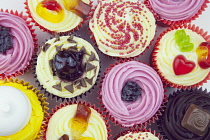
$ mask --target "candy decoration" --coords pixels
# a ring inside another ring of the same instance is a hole
[[[191,72],[195,67],[195,63],[192,61],[187,60],[183,55],[180,55],[176,56],[173,62],[173,68],[175,75],[183,75]]]
[[[188,35],[186,35],[186,33],[184,29],[180,30],[177,30],[175,33],[175,40],[179,47],[181,52],[188,52],[192,50],[194,48],[194,44],[192,43],[190,43],[190,36]]]
[[[63,4],[66,9],[74,13],[83,18],[85,18],[89,13],[91,9],[91,6],[85,3],[81,0],[63,0]]]
[[[6,54],[6,51],[12,49],[13,47],[12,36],[10,28],[6,27],[0,25],[0,53]]]
[[[40,2],[36,7],[36,11],[39,16],[48,21],[53,23],[57,23],[61,22],[64,18],[64,11],[60,5],[56,0],[44,0]]]
[[[90,118],[91,111],[89,107],[83,104],[78,104],[75,116],[74,116],[73,120],[70,120],[69,122],[69,126],[71,129],[72,139],[75,140],[79,140],[81,136],[86,130],[88,126],[89,116]]]
[[[210,48],[210,42],[203,42],[197,47],[196,52],[198,56],[198,62],[199,66],[203,69],[206,69],[210,67],[210,50],[209,52]]]

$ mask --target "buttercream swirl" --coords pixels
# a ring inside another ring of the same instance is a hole
[[[180,90],[182,91],[178,91],[175,95],[171,95],[169,96],[169,100],[166,107],[165,111],[161,117],[160,120],[160,125],[162,125],[162,127],[163,131],[170,140],[173,139],[184,140],[188,139],[199,140],[209,140],[210,138],[210,132],[209,134],[210,129],[208,127],[208,131],[203,136],[199,136],[188,130],[184,128],[181,124],[181,122],[188,108],[191,104],[194,104],[200,107],[209,111],[210,111],[210,96],[199,91],[194,91],[192,90],[188,91]]]
[[[61,36],[59,40],[56,40],[56,38],[49,40],[45,43],[50,45],[46,52],[42,51],[40,53],[38,56],[36,70],[37,78],[42,86],[49,92],[53,94],[61,97],[68,98],[74,97],[83,93],[89,90],[94,84],[97,78],[99,70],[99,61],[94,61],[88,62],[97,67],[94,69],[83,73],[82,78],[85,78],[92,79],[92,84],[87,84],[86,87],[76,88],[77,85],[74,85],[74,89],[73,93],[71,93],[66,89],[64,87],[72,83],[70,82],[62,82],[60,78],[56,75],[53,74],[52,68],[50,65],[49,61],[52,60],[57,53],[56,48],[58,46],[62,46],[63,49],[67,49],[76,45],[79,50],[84,46],[88,55],[84,55],[83,62],[87,62],[90,56],[91,52],[95,54],[95,57],[99,60],[97,53],[91,44],[83,39],[81,38],[75,37],[72,39],[78,43],[72,42],[73,43],[68,42],[68,40],[70,36]],[[53,88],[53,86],[59,84],[61,82],[62,91],[55,88]]]
[[[44,0],[27,0],[30,13],[34,20],[39,24],[45,28],[51,31],[62,32],[70,31],[71,30],[77,27],[83,20],[82,18],[78,16],[74,13],[66,9],[64,5],[63,4],[62,0],[56,0],[58,3],[62,8],[64,12],[64,17],[62,21],[58,23],[53,23],[48,21],[44,19],[39,16],[36,10],[37,5]],[[83,0],[85,3],[90,4],[90,1],[88,0]]]
[[[5,12],[0,12],[0,25],[6,27],[10,28],[12,36],[14,36],[12,38],[13,48],[6,51],[6,55],[2,53],[0,53],[0,74],[5,74],[3,75],[8,76],[15,73],[16,72],[24,69],[29,65],[29,61],[31,60],[34,48],[34,44],[32,34],[31,36],[31,32],[27,26],[26,21],[19,17]]]
[[[205,1],[206,0],[149,0],[150,4],[152,8],[160,17],[160,18],[173,21],[184,20],[189,19],[197,14],[198,12],[201,8]]]
[[[69,136],[70,139],[71,137],[71,128],[68,127],[69,120],[71,120],[74,116],[77,108],[77,104],[73,104],[75,105],[69,105],[62,108],[56,111],[50,119],[49,121],[47,130],[46,135],[46,139],[49,140],[57,140],[62,136],[65,134]],[[96,140],[107,140],[107,131],[105,123],[101,116],[97,111],[92,108],[90,108],[91,110],[91,114],[88,122],[88,126],[86,131],[81,135],[84,137],[90,137],[95,139]]]
[[[160,78],[156,72],[150,67],[142,63],[135,61],[130,61],[119,64],[115,66],[106,74],[102,84],[101,94],[102,96],[102,100],[105,106],[109,112],[115,119],[117,121],[124,126],[133,126],[134,124],[138,124],[143,123],[152,118],[157,111],[160,107],[161,103],[163,102],[164,94],[163,86]],[[134,102],[130,103],[122,101],[121,96],[121,91],[124,84],[128,81],[132,81],[136,83],[141,87],[142,91],[141,96]]]
[[[149,132],[131,132],[127,134],[118,138],[117,140],[158,140],[160,139],[151,133]]]
[[[32,140],[36,138],[41,128],[42,122],[44,118],[44,114],[42,108],[41,103],[38,98],[36,94],[30,89],[27,89],[27,87],[19,83],[7,82],[9,83],[3,83],[1,80],[0,82],[0,86],[6,86],[15,88],[19,90],[25,94],[29,100],[31,105],[32,110],[31,113],[30,118],[28,122],[23,129],[22,129],[16,133],[11,135],[5,136],[0,136],[0,139],[3,140],[19,140],[17,139],[26,140]],[[20,110],[19,112],[15,112],[17,113],[21,113]],[[14,99],[15,101],[13,102],[16,102],[16,99]],[[9,118],[12,116],[10,115],[11,116],[7,118]],[[19,121],[21,120],[16,120]]]
[[[150,43],[150,41],[154,38],[156,26],[154,17],[144,4],[137,0],[104,0],[99,3],[96,9],[92,18],[89,23],[89,26],[95,38],[97,44],[100,50],[104,53],[111,56],[118,57],[133,57],[138,55],[143,52]]]
[[[192,51],[186,52],[181,52],[177,43],[176,43],[174,35],[177,30],[173,30],[169,31],[161,37],[160,41],[158,43],[156,51],[157,52],[155,59],[157,66],[157,67],[161,73],[162,76],[169,81],[175,84],[187,86],[193,85],[200,82],[201,81],[208,75],[209,71],[209,69],[202,69],[198,64],[198,57],[196,53],[196,50],[198,46],[199,46],[201,42],[205,42],[205,40],[202,36],[195,32],[189,29],[180,28],[179,30],[184,29],[186,33],[186,34],[190,36],[191,43],[193,43],[194,47]],[[174,58],[179,55],[183,55],[188,60],[192,61],[196,64],[194,70],[189,73],[182,75],[176,75],[174,74],[173,65]]]

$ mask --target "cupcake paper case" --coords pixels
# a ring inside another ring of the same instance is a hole
[[[0,25],[1,39],[2,43],[1,41],[0,62],[0,77],[1,79],[19,76],[20,75],[27,71],[31,66],[32,61],[36,50],[37,45],[36,42],[37,41],[36,36],[32,27],[29,23],[28,18],[21,13],[5,10],[0,10]]]
[[[49,40],[42,46],[37,58],[36,71],[36,75],[39,82],[42,87],[48,92],[61,98],[72,98],[82,94],[92,88],[95,83],[97,79],[100,67],[99,60],[97,53],[92,46],[92,45],[83,39],[75,36],[73,34],[69,36],[57,36]]]
[[[190,88],[190,87],[194,88],[199,86],[206,82],[209,78],[210,74],[209,73],[209,68],[205,69],[202,68],[199,64],[200,62],[199,57],[200,57],[198,53],[202,53],[202,48],[201,46],[199,50],[199,47],[202,42],[209,42],[210,40],[210,36],[204,30],[199,28],[194,25],[189,24],[185,24],[183,25],[179,25],[173,26],[169,28],[162,33],[160,35],[155,44],[154,50],[152,56],[152,61],[154,69],[157,71],[161,78],[164,84],[165,84],[171,87],[178,88]],[[178,39],[180,37],[184,38],[189,37],[190,42],[187,42],[187,44],[192,44],[195,46],[191,47],[186,47],[183,53],[182,48],[177,43],[175,37],[175,33],[179,33],[175,31],[178,31],[182,33],[185,32],[183,36],[178,35]],[[192,50],[187,50],[190,49]]]
[[[73,101],[71,102],[65,102],[64,104],[60,104],[60,106],[56,106],[56,108],[52,110],[52,111],[46,119],[46,123],[45,134],[42,138],[45,139],[56,140],[60,138],[64,135],[66,135],[71,138],[72,135],[71,130],[72,128],[69,127],[72,121],[75,116],[77,109],[78,104],[86,106],[86,107],[90,108],[91,112],[87,128],[82,135],[82,137],[88,137],[93,138],[96,140],[106,140],[112,135],[108,134],[111,130],[109,129],[109,125],[107,125],[108,120],[104,120],[106,116],[102,115],[104,111],[100,111],[100,109],[95,107],[96,106],[89,103],[78,101]]]
[[[26,0],[25,5],[26,5],[25,9],[28,11],[26,12],[31,19],[32,22],[41,29],[46,32],[54,33],[55,32],[60,33],[73,32],[74,30],[78,30],[82,25],[89,17],[90,15],[85,12],[87,11],[91,11],[93,2],[89,0],[79,0],[82,4],[83,8],[79,10],[84,10],[83,12],[87,14],[85,17],[82,17],[77,14],[71,11],[75,11],[77,10],[69,10],[68,7],[74,7],[75,5],[74,4],[76,3],[72,3],[74,5],[67,5],[71,3],[70,0],[69,2],[64,0],[52,0],[48,1],[44,0]],[[40,11],[39,13],[38,15],[38,11]],[[77,11],[79,14],[80,12]],[[51,5],[52,7],[49,6]],[[43,16],[45,17],[40,17]]]
[[[101,86],[101,90],[99,91],[100,97],[98,98],[102,100],[101,104],[102,104],[101,108],[105,108],[106,113],[109,117],[114,123],[122,125],[124,127],[131,127],[136,125],[140,125],[144,127],[148,124],[157,120],[159,115],[161,115],[160,110],[162,110],[162,107],[167,100],[165,98],[163,86],[161,80],[156,72],[150,67],[140,62],[132,60],[124,61],[109,66],[111,67],[107,69],[105,73],[105,77],[102,77]],[[127,87],[127,91],[122,91]],[[133,92],[132,94],[128,93],[131,91]]]
[[[0,125],[0,139],[3,140],[8,140],[6,139],[15,140],[20,139],[24,140],[33,139],[40,139],[40,138],[43,134],[44,129],[45,125],[43,122],[44,122],[44,118],[48,113],[47,114],[48,106],[47,108],[48,103],[46,102],[47,98],[42,95],[34,86],[30,85],[29,86],[29,82],[24,82],[23,80],[13,79],[5,79],[4,81],[0,81],[0,88],[1,92],[0,94],[1,98],[0,99],[1,103],[0,108]]]
[[[160,118],[158,122],[158,126],[161,132],[159,132],[163,135],[164,139],[169,139],[169,140],[173,139],[184,140],[188,139],[199,140],[209,140],[210,138],[210,129],[208,123],[209,123],[209,119],[207,113],[204,113],[203,110],[207,111],[209,115],[210,109],[210,93],[207,93],[207,91],[200,88],[198,89],[191,89],[183,90],[183,89],[173,92],[168,98],[168,102],[166,106],[166,108],[164,108],[163,114]],[[189,122],[190,128],[189,128],[188,126],[187,128],[182,125],[184,117],[185,116],[189,116],[187,121],[185,122]],[[197,132],[202,131],[200,130],[205,130],[203,134],[195,134],[195,132],[190,130],[191,127],[192,128],[196,128]],[[190,113],[188,112],[190,107],[192,104],[198,106]]]
[[[166,1],[158,0],[144,0],[144,4],[148,7],[155,17],[157,21],[162,23],[166,25],[176,25],[189,23],[193,20],[194,20],[201,15],[204,10],[205,12],[205,8],[207,8],[207,3],[209,3],[210,1],[208,0],[202,0],[196,1],[188,0],[182,1],[180,0],[176,1],[170,0]],[[161,23],[160,25],[162,25]]]
[[[140,55],[150,44],[151,40],[153,40],[155,34],[156,28],[154,16],[152,14],[146,7],[144,4],[137,0],[119,0],[115,1],[109,0],[103,0],[98,2],[99,3],[92,15],[90,19],[89,26],[92,36],[93,40],[95,40],[99,50],[105,54],[112,57],[127,58],[134,57]]]

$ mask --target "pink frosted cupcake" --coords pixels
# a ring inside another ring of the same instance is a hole
[[[27,18],[28,17],[23,16],[22,13],[18,14],[17,12],[12,12],[14,11],[8,12],[8,9],[6,12],[0,11],[0,41],[1,39],[0,46],[0,78],[2,79],[11,77],[15,77],[22,74],[28,70],[30,66],[35,49],[36,45],[36,41],[34,31],[28,23]]]
[[[111,65],[111,67],[105,72],[105,76],[102,82],[101,89],[100,93],[103,105],[108,113],[115,123],[120,124],[125,127],[131,127],[138,124],[142,124],[144,125],[151,122],[154,122],[155,119],[158,119],[158,115],[160,115],[161,104],[167,101],[164,98],[164,91],[162,83],[160,78],[156,72],[152,68],[147,65],[137,61],[127,61],[129,62],[120,63],[115,65]]]
[[[144,4],[152,11],[157,21],[158,21],[164,24],[169,25],[182,24],[191,22],[191,21],[196,19],[205,9],[207,7],[207,3],[209,3],[209,0],[166,0],[144,0]]]

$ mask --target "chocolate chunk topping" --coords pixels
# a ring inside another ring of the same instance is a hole
[[[91,54],[88,60],[89,61],[98,61],[98,60],[95,55],[95,53],[91,52]]]
[[[84,52],[82,53],[87,54],[86,50],[84,46],[82,46],[82,49],[81,47],[80,52]]]
[[[88,62],[86,64],[86,72],[87,72],[96,68],[95,66]]]
[[[53,59],[49,60],[49,65],[52,69],[53,67]]]
[[[77,86],[82,87],[87,87],[87,85],[84,79],[83,78],[79,80],[79,85]]]
[[[63,45],[63,44],[59,46],[56,46],[56,51],[58,51],[56,52],[61,51],[61,49]]]
[[[60,140],[69,140],[69,136],[65,134],[60,138],[58,139]]]
[[[73,84],[71,84],[64,87],[64,88],[70,92],[73,93],[74,91]]]
[[[93,77],[89,79],[88,79],[86,76],[85,81],[91,85],[93,84]]]
[[[60,37],[58,33],[55,33],[55,38],[56,38],[54,42],[60,41]]]
[[[60,91],[62,91],[61,82],[59,84],[51,86],[54,88]]]
[[[6,54],[6,51],[13,48],[12,35],[10,29],[10,28],[2,26],[0,26],[0,52],[3,52],[1,53]]]
[[[188,130],[194,133],[199,136],[201,136],[205,135],[209,126],[210,115],[208,111],[194,104],[191,104],[187,110],[185,114],[181,123],[182,126]]]
[[[71,36],[66,40],[70,43],[77,43],[75,40],[74,41],[72,36]]]
[[[43,45],[42,50],[44,52],[46,52],[50,46],[51,45],[47,43]]]

